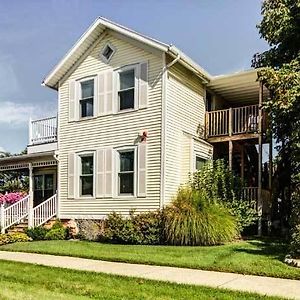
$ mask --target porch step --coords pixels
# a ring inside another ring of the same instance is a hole
[[[27,221],[22,221],[24,222],[21,222],[12,227],[7,230],[7,233],[23,233],[28,226],[28,225]]]

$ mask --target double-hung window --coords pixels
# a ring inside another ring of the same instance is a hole
[[[80,196],[93,196],[94,194],[94,155],[92,154],[85,154],[87,155],[82,155],[78,158],[80,158]]]
[[[136,67],[131,67],[133,68],[127,68],[123,69],[118,72],[118,110],[121,111],[125,110],[134,109],[135,108],[136,94],[136,81],[137,83],[136,76]]]
[[[134,191],[135,187],[134,188],[135,166],[135,151],[133,150],[128,150],[124,151],[119,151],[118,154],[118,194],[121,195],[134,195]]]
[[[94,115],[94,79],[88,79],[90,80],[82,81],[80,83],[80,97],[79,101],[80,105],[80,116],[81,118],[90,117]]]

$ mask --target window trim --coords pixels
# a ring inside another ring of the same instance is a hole
[[[114,187],[115,185],[114,192],[114,197],[119,198],[136,198],[137,196],[137,183],[138,185],[137,178],[138,174],[137,159],[137,147],[135,146],[125,146],[123,147],[119,147],[114,149],[115,151],[115,163],[114,178],[115,176],[114,183],[115,181]],[[120,194],[119,185],[120,160],[119,153],[122,152],[128,152],[133,150],[134,154],[134,161],[133,182],[133,186],[134,184],[133,190],[133,194]]]
[[[95,199],[96,197],[96,172],[95,167],[96,169],[96,163],[95,159],[96,159],[95,151],[84,151],[82,152],[76,153],[77,161],[77,169],[78,171],[76,175],[76,180],[77,184],[76,193],[78,199]],[[81,159],[82,157],[86,157],[88,156],[93,156],[93,195],[82,195],[81,192],[82,189],[81,184],[81,179],[82,173],[81,175],[82,170]]]
[[[139,90],[138,92],[139,86],[139,63],[136,64],[128,65],[122,67],[115,70],[116,78],[115,83],[116,81],[115,93],[116,109],[116,113],[125,113],[131,111],[137,110],[138,108],[138,104]],[[126,109],[120,110],[119,96],[120,86],[120,73],[125,72],[130,70],[134,70],[134,106],[135,107]]]
[[[100,53],[101,58],[105,63],[109,63],[116,51],[116,48],[109,42],[107,42],[104,46],[101,51],[101,55]],[[106,48],[106,47],[110,47],[112,50],[113,51],[108,59],[104,56],[104,52]]]
[[[205,161],[205,162],[210,158],[205,157],[205,156],[200,154],[197,152],[195,152],[194,155],[194,161],[193,166],[194,172],[197,172],[198,171],[196,167],[197,159],[197,157]]]
[[[97,116],[97,111],[96,113],[97,107],[96,103],[97,99],[97,76],[95,75],[91,76],[90,76],[82,78],[76,81],[76,106],[78,107],[77,112],[78,117],[77,120],[84,120],[93,118]],[[84,100],[91,99],[91,97],[81,99],[81,83],[88,81],[91,81],[89,80],[93,80],[94,84],[93,107],[93,115],[84,117],[81,116],[81,100]]]

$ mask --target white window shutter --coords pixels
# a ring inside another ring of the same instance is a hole
[[[106,149],[105,150],[105,197],[109,197],[108,198],[112,197],[113,193],[113,150],[112,148],[108,148]]]
[[[139,68],[139,108],[142,108],[147,107],[148,99],[148,63],[146,62],[142,62],[144,63],[140,63]]]
[[[98,115],[104,115],[105,113],[105,72],[102,72],[98,74],[97,78],[98,86],[97,84],[98,102]]]
[[[68,158],[68,198],[73,199],[75,198],[75,166],[76,162],[75,161],[76,157],[74,153],[69,153]]]
[[[75,80],[70,80],[69,83],[69,121],[75,121],[76,119],[76,84]]]
[[[147,158],[146,160],[147,154],[147,144],[145,143],[140,143],[138,149],[138,185],[137,183],[138,190],[138,197],[146,197],[146,188],[147,184],[146,179],[147,173],[146,175]]]
[[[105,154],[104,149],[101,149],[97,150],[96,169],[96,196],[97,198],[101,198],[104,197],[105,191]]]
[[[98,83],[97,87],[98,93],[98,115],[102,115],[111,114],[113,111],[113,71],[111,70],[107,70],[109,71],[104,71],[98,74]]]
[[[112,70],[108,70],[105,75],[106,81],[105,80],[106,94],[106,113],[109,114],[113,113],[113,72]]]

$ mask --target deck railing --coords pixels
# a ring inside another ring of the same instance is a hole
[[[254,133],[258,131],[259,115],[259,110],[258,105],[249,105],[251,106],[246,106],[206,112],[206,136],[209,137],[229,135],[237,134],[250,133]]]
[[[56,117],[52,117],[36,120],[30,120],[29,129],[29,144],[32,145],[47,143],[56,142],[57,140],[57,117],[55,116]]]

